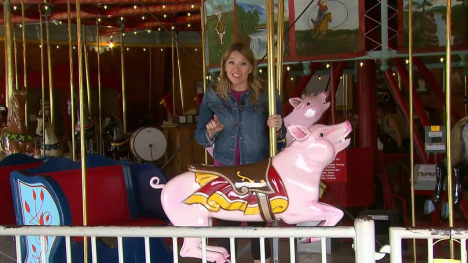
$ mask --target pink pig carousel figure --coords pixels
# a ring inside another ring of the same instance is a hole
[[[288,129],[294,139],[292,143],[274,157],[266,159],[257,163],[230,167],[219,167],[204,165],[195,165],[189,166],[189,171],[173,178],[165,185],[159,185],[157,176],[151,180],[152,187],[162,189],[162,205],[167,216],[174,226],[210,226],[213,218],[253,222],[262,222],[274,220],[282,220],[288,224],[295,224],[311,221],[323,221],[322,226],[335,226],[343,216],[343,212],[335,207],[319,202],[320,180],[323,169],[333,161],[337,153],[349,146],[350,140],[345,138],[352,130],[351,124],[347,121],[340,124],[329,126],[317,124],[309,128],[298,125],[292,125]],[[179,254],[183,257],[202,258],[201,238],[186,238]],[[229,261],[230,255],[224,247],[207,246],[206,256],[209,261],[219,263]],[[320,238],[306,238],[304,242],[316,242]]]

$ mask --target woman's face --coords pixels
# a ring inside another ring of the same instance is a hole
[[[230,55],[225,64],[225,71],[229,79],[234,85],[247,84],[248,82],[248,77],[252,69],[252,64],[240,53],[236,51],[232,51]]]

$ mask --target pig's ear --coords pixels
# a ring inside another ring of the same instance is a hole
[[[299,125],[293,125],[288,127],[288,131],[296,141],[302,141],[306,139],[310,136],[310,132],[306,127]]]
[[[303,100],[300,98],[290,98],[289,101],[291,105],[295,108],[296,107],[301,103],[302,103]]]

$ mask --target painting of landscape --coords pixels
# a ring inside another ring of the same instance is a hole
[[[447,8],[445,0],[413,0],[413,48],[431,48],[445,47],[447,42],[446,35],[446,14]],[[468,1],[458,0],[452,1],[452,33],[450,41],[452,45],[457,45],[468,44]],[[409,0],[403,0],[403,43],[404,48],[408,48],[409,24],[409,18],[408,14],[409,8]]]
[[[267,20],[266,4],[266,0],[236,0],[237,32],[238,41],[243,43],[251,48],[255,55],[256,59],[262,59],[267,53],[266,18]],[[284,0],[284,28],[285,32],[289,26],[289,19],[288,0]],[[283,44],[284,56],[289,56],[289,37],[284,37]],[[278,15],[278,11],[277,0],[274,0],[274,15],[275,31],[276,33],[276,27]],[[277,40],[277,35],[275,34],[275,43]]]
[[[359,30],[360,22],[359,15],[360,17],[359,1],[353,0],[316,0],[313,4],[308,7],[309,1],[295,0],[294,5],[297,22],[295,26],[295,48],[297,57],[311,57],[321,55],[355,53],[360,51],[359,44],[360,37]],[[304,15],[299,16],[304,9],[306,9]]]

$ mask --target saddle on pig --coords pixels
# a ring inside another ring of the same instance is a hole
[[[320,182],[323,169],[333,161],[337,153],[348,147],[350,140],[345,138],[352,130],[351,124],[347,121],[340,124],[328,126],[318,124],[309,128],[299,125],[291,125],[288,130],[294,140],[291,145],[273,157],[258,163],[231,167],[217,167],[206,165],[189,165],[189,171],[172,178],[166,185],[160,185],[157,177],[151,179],[150,183],[153,188],[162,189],[161,200],[164,211],[174,226],[211,226],[212,218],[248,222],[259,221],[282,220],[289,224],[295,224],[311,221],[323,221],[322,226],[335,226],[343,216],[343,212],[335,207],[319,202]],[[201,238],[186,238],[179,254],[183,257],[202,258]],[[206,256],[209,261],[220,263],[228,261],[230,256],[224,248],[212,246],[207,246]],[[306,242],[312,242],[320,240],[308,238]]]
[[[322,115],[330,106],[330,102],[326,102],[326,98],[327,96],[326,92],[322,92],[317,95],[313,96],[306,96],[302,98],[293,98],[289,99],[289,103],[294,107],[293,111],[284,118],[284,122],[286,129],[292,125],[300,125],[306,127],[310,127],[314,124],[320,119]],[[285,140],[285,147],[289,146],[292,142],[293,138],[289,132],[287,132]],[[213,157],[214,144],[213,146],[206,148],[209,154]]]

